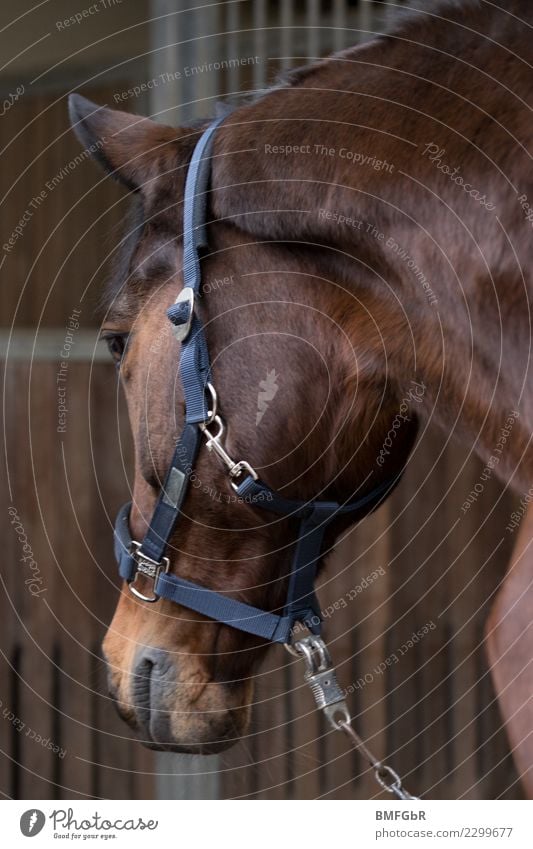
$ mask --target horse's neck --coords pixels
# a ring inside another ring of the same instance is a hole
[[[444,263],[436,262],[428,245],[426,250],[407,249],[416,257],[416,266],[406,274],[403,268],[405,291],[412,293],[399,299],[409,315],[409,328],[395,342],[396,360],[390,363],[391,376],[401,379],[403,375],[412,373],[413,363],[412,345],[416,347],[416,373],[425,390],[420,406],[428,417],[447,432],[458,437],[486,462],[496,459],[495,474],[507,482],[514,475],[513,484],[520,489],[533,483],[533,457],[528,444],[533,427],[533,418],[530,369],[530,336],[528,299],[520,276],[506,275],[497,265],[487,268],[473,256],[454,256],[452,261],[462,268],[458,275],[454,269],[445,270]],[[420,284],[417,268],[423,269],[437,298],[435,304],[423,303],[419,292],[413,297],[411,288]],[[443,243],[449,257],[454,254],[453,244]]]
[[[395,352],[386,363],[387,373],[405,384],[405,374],[415,376],[428,387],[423,405],[444,428],[461,432],[485,460],[491,457],[510,414],[520,412],[498,470],[505,477],[519,462],[523,471],[520,485],[532,483],[533,459],[526,446],[533,427],[533,399],[522,391],[529,381],[529,300],[532,295],[533,242],[521,195],[533,204],[532,168],[526,152],[530,140],[529,95],[529,77],[520,56],[524,51],[524,29],[501,28],[510,44],[500,51],[488,38],[477,38],[454,26],[448,35],[456,46],[452,56],[440,52],[436,63],[434,50],[411,50],[406,41],[378,42],[318,66],[287,89],[278,89],[234,114],[237,126],[220,134],[213,173],[215,215],[230,216],[237,225],[261,238],[304,241],[325,246],[315,260],[352,289],[358,300],[374,311]],[[479,68],[489,67],[500,85],[488,86]],[[354,346],[362,345],[354,323]]]
[[[370,271],[354,268],[353,260],[345,263],[346,285],[351,275],[354,293],[375,320],[378,327],[373,368],[380,369],[396,386],[405,387],[413,377],[425,387],[417,410],[474,450],[485,462],[493,462],[495,475],[522,491],[533,483],[533,452],[529,444],[533,426],[533,395],[531,391],[531,340],[530,303],[533,293],[529,269],[533,267],[531,237],[515,210],[509,212],[510,197],[495,190],[493,195],[496,208],[507,218],[505,230],[494,212],[464,209],[460,215],[442,215],[442,201],[433,198],[412,227],[409,220],[416,204],[416,196],[403,205],[408,218],[389,225]],[[360,323],[354,322],[351,337],[356,350],[366,349],[370,328],[361,336]]]

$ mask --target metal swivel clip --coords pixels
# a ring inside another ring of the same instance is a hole
[[[410,794],[403,786],[401,778],[392,768],[375,757],[352,726],[350,714],[342,691],[338,683],[335,669],[324,641],[319,636],[309,635],[291,644],[285,644],[285,648],[295,656],[303,658],[306,667],[304,677],[312,692],[317,708],[322,711],[330,724],[334,729],[345,733],[353,747],[359,752],[373,770],[375,779],[382,789],[402,800],[413,800],[418,798]]]
[[[328,721],[335,730],[339,729],[341,722],[349,723],[351,718],[343,693],[338,683],[336,672],[326,645],[320,637],[312,635],[304,638],[291,645],[286,646],[291,653],[304,659],[306,668],[304,676],[305,682],[309,685],[318,709],[322,710]]]

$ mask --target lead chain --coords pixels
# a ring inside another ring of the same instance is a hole
[[[350,714],[342,691],[339,686],[334,668],[327,648],[323,640],[319,637],[312,635],[302,639],[291,645],[285,646],[290,653],[304,659],[306,666],[304,679],[311,689],[317,708],[323,712],[330,725],[336,730],[341,731],[349,738],[350,742],[372,768],[375,779],[382,789],[402,800],[415,800],[419,798],[411,795],[403,786],[401,778],[391,767],[376,758],[352,726]]]
[[[410,794],[403,786],[401,778],[392,768],[375,757],[351,725],[351,722],[346,722],[341,720],[336,727],[344,732],[348,737],[353,746],[369,764],[373,770],[375,779],[382,788],[402,800],[415,800],[419,798]]]

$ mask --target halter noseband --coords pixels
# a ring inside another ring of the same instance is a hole
[[[324,532],[334,518],[349,513],[357,519],[374,509],[396,485],[398,477],[380,484],[368,494],[348,504],[326,501],[288,500],[264,484],[246,461],[234,462],[223,446],[224,423],[217,413],[216,393],[210,381],[210,365],[204,330],[194,308],[201,281],[200,251],[207,247],[205,223],[210,163],[210,153],[214,133],[223,118],[219,118],[207,128],[196,145],[187,173],[184,202],[183,288],[167,314],[182,345],[179,368],[186,408],[184,427],[179,438],[147,531],[141,544],[132,540],[129,525],[130,502],[123,506],[118,515],[115,527],[115,552],[120,574],[136,597],[149,603],[164,598],[232,627],[273,642],[289,643],[295,623],[301,622],[314,634],[320,634],[321,616],[314,588],[317,567],[321,557]],[[185,498],[203,436],[206,440],[207,448],[216,454],[226,467],[231,485],[239,498],[255,507],[300,520],[298,535],[291,568],[287,598],[281,614],[265,611],[169,573],[169,559],[165,555]],[[138,574],[152,580],[152,596],[145,596],[135,585]]]

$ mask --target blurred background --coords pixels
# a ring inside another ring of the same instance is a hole
[[[3,373],[3,540],[0,633],[0,793],[10,798],[370,798],[375,786],[341,736],[325,729],[302,682],[300,666],[289,665],[282,649],[273,649],[259,679],[251,734],[230,752],[209,759],[153,754],[134,742],[107,697],[99,645],[116,605],[118,583],[112,552],[112,524],[116,509],[126,499],[132,475],[129,428],[114,369],[98,339],[97,301],[128,204],[127,194],[85,157],[68,127],[66,97],[73,89],[98,102],[178,125],[212,113],[217,98],[228,96],[235,102],[273,82],[282,70],[369,39],[391,23],[404,3],[345,0],[247,0],[201,3],[190,0],[46,0],[38,3],[24,0],[0,6],[1,72],[1,350]],[[348,536],[331,559],[319,593],[324,608],[341,598],[349,600],[326,623],[326,634],[360,734],[402,773],[410,790],[434,798],[521,797],[484,660],[481,628],[511,551],[500,533],[514,507],[511,498],[490,478],[467,513],[460,508],[480,479],[481,465],[442,435],[424,431],[400,488],[384,507]],[[417,629],[426,633],[383,671],[377,665],[398,655]]]

